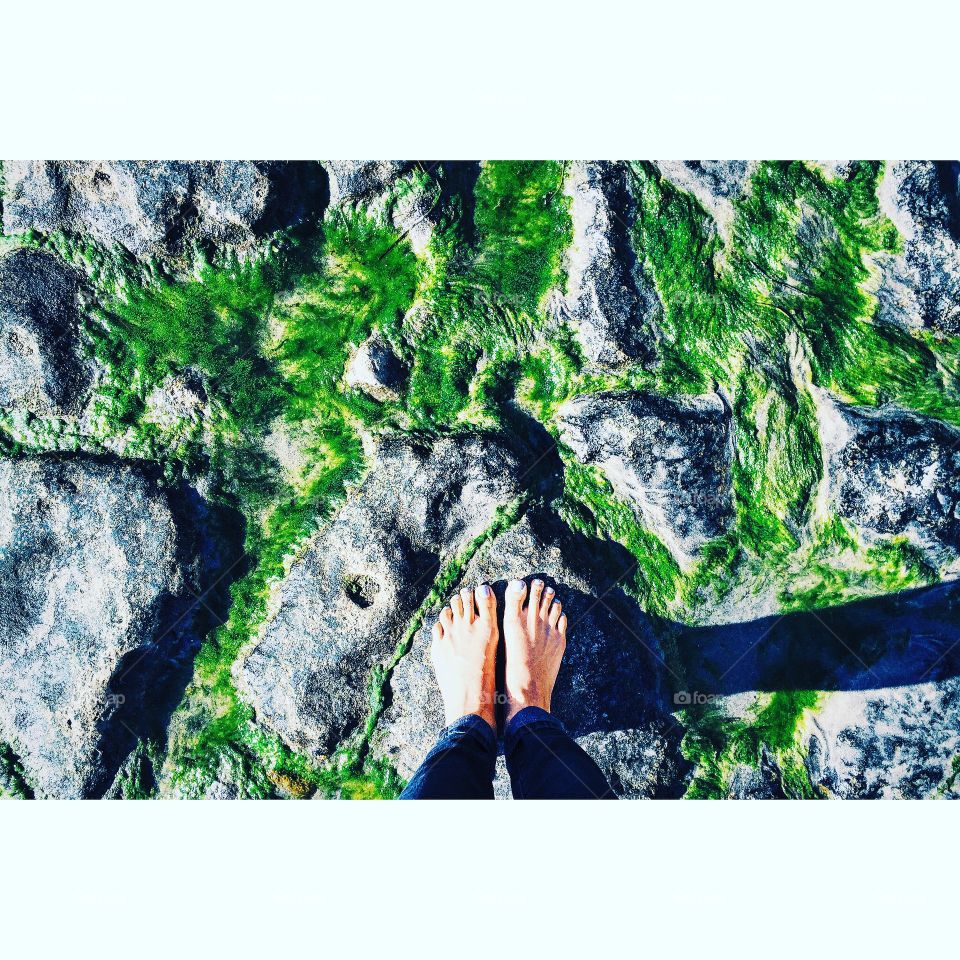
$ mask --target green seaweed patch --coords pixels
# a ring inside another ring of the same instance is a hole
[[[559,510],[570,527],[588,536],[615,541],[627,549],[637,563],[634,572],[622,585],[639,600],[647,611],[664,616],[673,612],[681,590],[683,575],[675,559],[662,541],[640,524],[631,508],[614,493],[609,483],[598,468],[581,464],[568,454],[564,457],[564,497]]]
[[[804,554],[793,559],[792,569],[784,575],[784,585],[777,596],[783,611],[805,610],[833,606],[861,598],[897,592],[933,584],[940,580],[939,572],[931,565],[922,550],[903,536],[885,538],[875,543],[863,543],[849,524],[840,517],[830,516],[819,524],[812,542]]]
[[[29,782],[20,759],[9,744],[0,741],[0,798],[27,799],[34,799],[35,793]]]
[[[695,765],[694,774],[686,794],[688,799],[723,799],[730,795],[731,779],[737,767],[765,768],[771,772],[786,798],[813,799],[822,795],[813,787],[805,766],[800,734],[804,714],[818,705],[821,695],[815,691],[779,691],[769,695],[759,695],[745,718],[732,717],[725,712],[722,705],[710,704],[684,711],[680,718],[686,728],[681,747],[684,757]]]

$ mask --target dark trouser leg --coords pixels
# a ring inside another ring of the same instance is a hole
[[[527,707],[516,714],[507,726],[504,744],[506,763],[511,780],[514,799],[617,799],[601,770],[583,749],[568,735],[559,721],[549,713],[537,707]]]
[[[400,799],[493,799],[493,781],[497,751],[496,736],[488,723],[476,715],[466,715],[443,730],[437,742],[401,794]]]

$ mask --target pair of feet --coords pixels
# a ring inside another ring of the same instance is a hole
[[[441,612],[432,634],[431,656],[444,704],[447,725],[468,714],[480,715],[496,731],[496,656],[499,638],[496,597],[490,585],[482,584],[477,589],[463,588]],[[567,619],[552,588],[535,578],[528,588],[523,580],[510,580],[506,592],[503,620],[506,657],[505,686],[506,722],[527,706],[537,706],[549,712],[552,692],[566,644]]]

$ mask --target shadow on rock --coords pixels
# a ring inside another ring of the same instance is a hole
[[[176,561],[183,574],[181,587],[176,593],[166,592],[158,599],[157,624],[152,642],[121,657],[110,679],[108,697],[116,706],[116,711],[99,721],[105,775],[100,783],[92,786],[91,795],[98,796],[108,789],[120,765],[141,740],[165,747],[169,723],[193,675],[195,658],[206,636],[229,619],[230,587],[247,572],[249,561],[243,550],[245,523],[239,511],[205,501],[194,488],[183,484],[166,490],[166,498],[179,533]],[[156,782],[142,785],[154,789]]]
[[[960,583],[954,582],[851,602],[840,606],[766,617],[746,622],[690,629],[678,627],[677,649],[685,672],[685,689],[674,691],[674,703],[684,704],[683,692],[725,695],[746,691],[813,690],[829,691],[878,689],[936,681],[960,674]]]

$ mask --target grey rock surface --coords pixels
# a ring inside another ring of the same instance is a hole
[[[78,415],[93,379],[92,363],[83,357],[80,344],[79,276],[55,254],[37,249],[18,248],[0,258],[0,409],[21,408],[37,414]]]
[[[570,622],[567,650],[554,693],[552,711],[595,760],[621,795],[635,797],[665,794],[682,781],[678,739],[673,720],[660,709],[661,670],[657,642],[645,615],[614,585],[612,576],[592,561],[594,547],[565,528],[557,519],[539,512],[525,515],[518,524],[484,544],[468,566],[460,582],[466,584],[491,583],[498,597],[498,608],[502,614],[504,590],[508,579],[539,576],[555,587]],[[411,648],[396,667],[390,681],[390,703],[372,743],[375,754],[387,758],[406,780],[411,776],[432,745],[443,725],[442,703],[429,659],[430,631],[440,609],[430,611],[413,640]],[[505,768],[500,766],[496,788],[500,795],[506,794]]]
[[[847,799],[898,798],[917,799],[939,796],[960,797],[960,780],[953,762],[960,753],[960,679],[954,677],[941,682],[863,691],[831,692],[814,717],[805,737],[806,763],[812,783],[828,795]]]
[[[252,247],[261,238],[274,231],[298,223],[315,209],[324,190],[318,164],[298,162],[220,161],[209,162],[153,161],[11,161],[4,164],[3,225],[7,234],[25,231],[85,233],[108,247],[118,244],[136,257],[177,258],[189,254],[191,244],[218,247],[226,244],[241,252]]]
[[[904,535],[925,551],[930,562],[946,574],[960,570],[960,431],[938,420],[888,406],[874,410],[841,404],[824,391],[815,391],[826,470],[819,498],[834,511],[857,526],[869,539]]]
[[[151,643],[165,598],[181,589],[181,574],[177,561],[178,532],[164,495],[156,492],[136,468],[84,459],[2,459],[0,466],[0,736],[14,745],[32,786],[43,795],[55,797],[97,796],[112,776],[109,738],[116,713],[123,703],[121,680]]]
[[[278,607],[257,643],[234,672],[239,686],[256,709],[258,720],[277,732],[293,747],[311,754],[328,752],[363,720],[369,705],[368,685],[371,668],[390,657],[413,613],[428,594],[439,568],[488,528],[499,509],[519,494],[517,460],[497,442],[475,434],[443,437],[428,447],[406,438],[386,439],[376,452],[368,477],[334,519],[313,539],[279,588]]]
[[[402,362],[382,335],[374,332],[355,350],[347,365],[344,378],[347,385],[361,390],[380,402],[398,399],[405,372]]]
[[[888,164],[878,192],[881,210],[894,222],[903,239],[904,249],[902,255],[884,254],[873,257],[880,271],[876,317],[878,321],[895,323],[911,328],[925,327],[951,334],[960,333],[960,166],[957,162],[897,161]]]
[[[657,322],[662,310],[655,288],[636,259],[629,235],[634,205],[630,192],[628,172],[624,164],[604,162],[571,163],[563,189],[571,199],[573,242],[568,254],[568,281],[565,309],[570,313],[587,358],[599,365],[617,367],[632,361],[649,361],[655,354]]]
[[[737,160],[729,161],[715,161],[653,161],[661,175],[677,187],[693,195],[714,219],[721,235],[729,239],[730,227],[735,216],[734,203],[745,191],[751,174],[756,164],[750,161]]]
[[[732,425],[730,408],[719,395],[668,397],[647,393],[625,391],[596,393],[575,398],[558,409],[557,420],[561,439],[581,462],[600,468],[616,493],[631,505],[639,520],[659,537],[681,562],[689,563],[706,542],[724,533],[733,519],[731,467],[732,451]]]
[[[338,160],[322,162],[328,175],[330,186],[330,204],[332,208],[372,197],[383,192],[397,180],[409,165],[409,161],[385,160]]]

